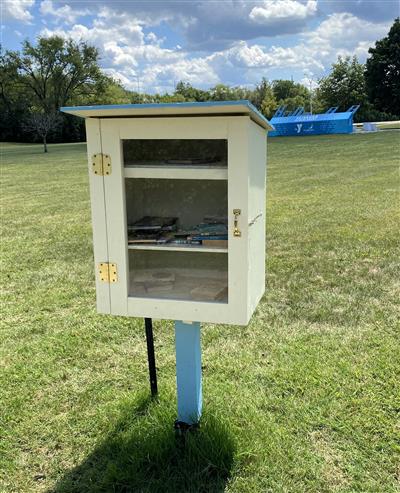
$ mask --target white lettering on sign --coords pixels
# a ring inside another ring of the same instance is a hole
[[[302,124],[297,124],[296,127],[297,127],[296,130],[297,133],[300,133],[302,128]]]

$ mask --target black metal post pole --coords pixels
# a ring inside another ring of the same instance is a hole
[[[157,379],[155,358],[154,345],[153,333],[152,320],[151,318],[145,318],[146,340],[147,346],[149,373],[151,393],[153,397],[157,395],[158,391],[157,386]]]

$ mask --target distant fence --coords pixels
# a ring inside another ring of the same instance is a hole
[[[386,121],[374,122],[354,123],[353,125],[354,131],[361,131],[365,130],[365,125],[367,124],[375,126],[377,130],[400,130],[400,120],[396,121]]]

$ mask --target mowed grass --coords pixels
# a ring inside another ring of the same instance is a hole
[[[399,334],[399,133],[383,132],[370,135],[361,135],[268,139],[267,282],[265,295],[248,327],[204,324],[202,329],[204,413],[200,430],[184,439],[176,439],[172,428],[176,414],[173,322],[155,321],[155,340],[160,394],[157,402],[148,398],[149,390],[143,320],[96,315],[89,200],[85,144],[52,145],[46,156],[40,146],[4,145],[2,152],[2,268],[0,464],[2,492],[238,492],[245,493],[272,492],[356,492],[387,493],[399,491],[400,459]]]

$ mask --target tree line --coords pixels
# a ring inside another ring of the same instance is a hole
[[[108,104],[221,101],[227,100],[248,99],[269,119],[280,105],[285,105],[287,111],[292,111],[299,106],[312,113],[325,112],[330,106],[338,106],[340,111],[344,111],[354,104],[360,104],[362,108],[355,114],[355,121],[374,121],[400,119],[400,19],[396,18],[387,36],[369,49],[369,56],[365,64],[361,64],[356,57],[341,57],[332,65],[330,73],[319,80],[316,89],[290,80],[278,80],[270,81],[264,78],[252,89],[240,86],[234,87],[219,83],[207,90],[197,88],[181,80],[170,94],[147,94],[127,90],[116,80],[104,74],[99,65],[99,51],[85,42],[76,42],[55,36],[47,38],[40,36],[35,44],[24,40],[20,51],[0,51],[0,141],[43,141],[45,153],[48,141],[57,142],[79,141],[85,139],[83,120],[58,112],[61,106]]]

